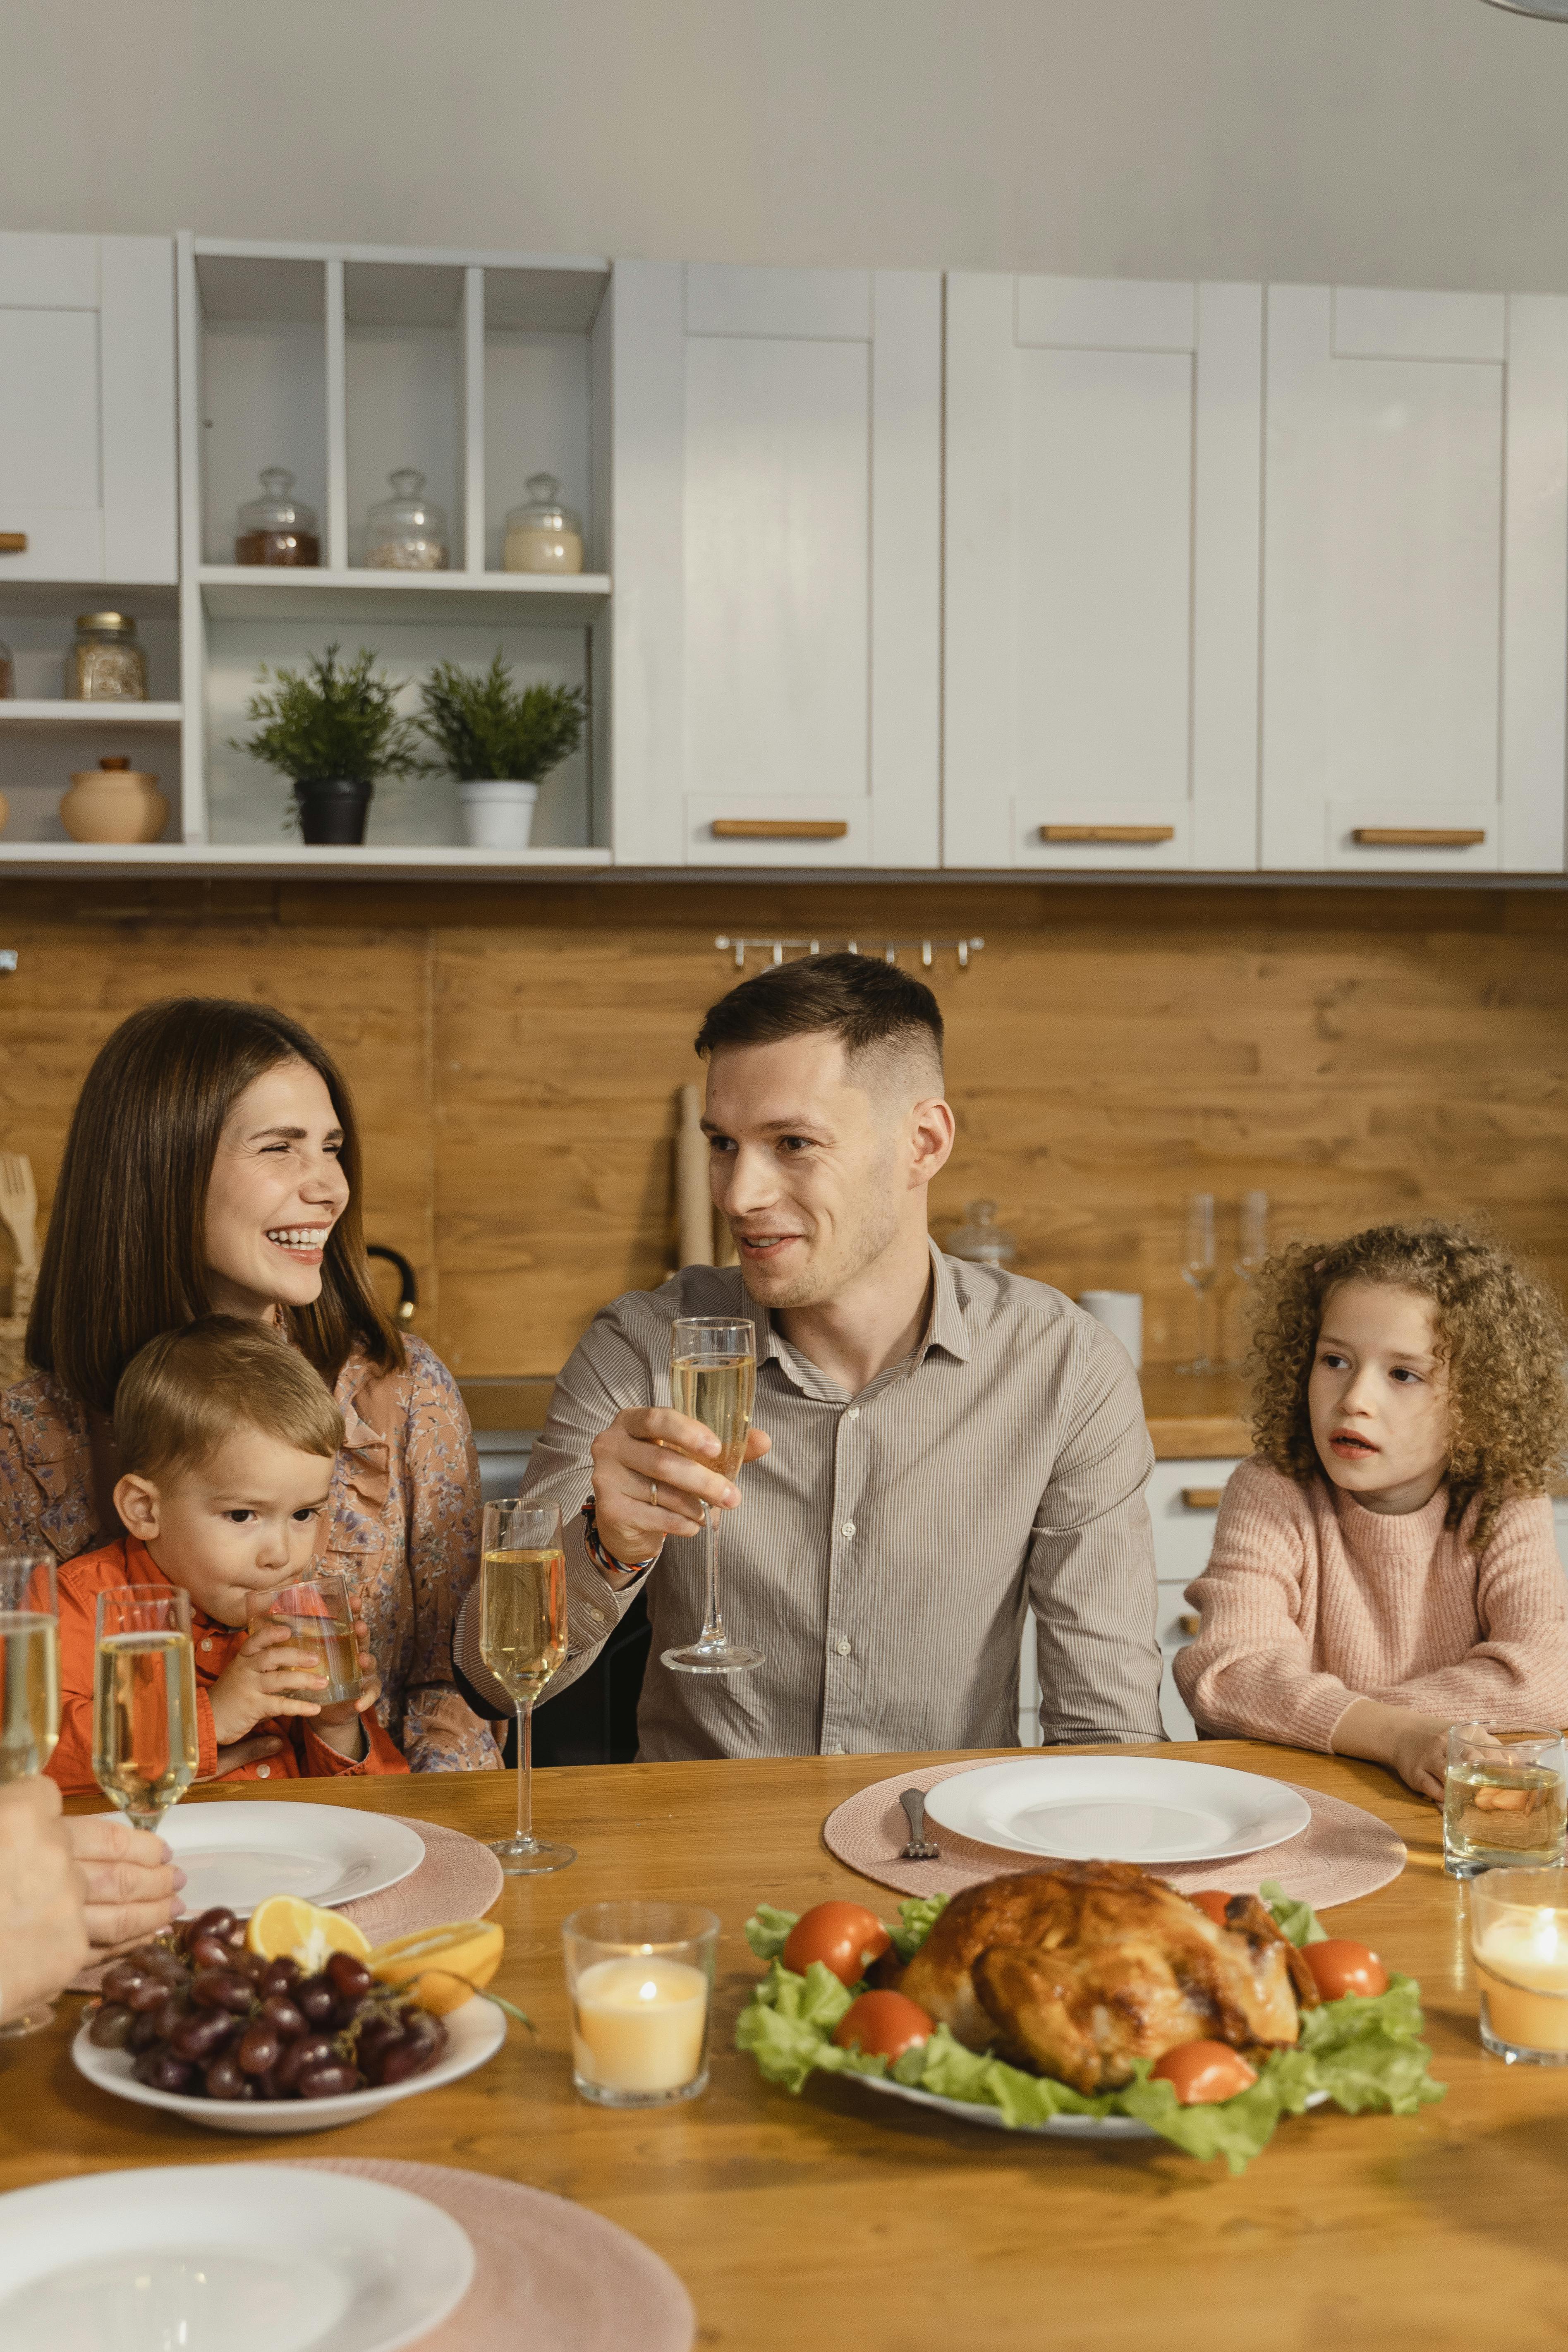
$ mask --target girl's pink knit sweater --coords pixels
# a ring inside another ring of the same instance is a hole
[[[1459,1529],[1445,1530],[1446,1486],[1422,1510],[1403,1515],[1372,1513],[1321,1475],[1304,1487],[1257,1457],[1233,1473],[1222,1499],[1209,1566],[1185,1593],[1203,1616],[1200,1634],[1174,1658],[1175,1682],[1200,1727],[1330,1752],[1338,1718],[1360,1696],[1440,1717],[1568,1726],[1568,1586],[1555,1549],[1551,1503],[1542,1496],[1506,1503],[1479,1557],[1464,1545],[1477,1505]]]

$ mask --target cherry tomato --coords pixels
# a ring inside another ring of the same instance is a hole
[[[1332,1938],[1302,1947],[1302,1951],[1323,2000],[1334,2000],[1348,1995],[1368,1997],[1383,1993],[1388,1989],[1389,1976],[1378,1956],[1364,1945],[1351,1939]]]
[[[1187,1897],[1194,1906],[1202,1910],[1219,1927],[1226,1926],[1226,1907],[1229,1898],[1223,1890],[1210,1889],[1194,1893]]]
[[[782,1954],[784,1967],[803,1975],[812,1961],[820,1961],[848,1988],[859,1981],[869,1963],[888,1949],[891,1939],[885,1926],[864,1906],[846,1901],[830,1901],[816,1905],[801,1916],[789,1934]]]
[[[933,2030],[933,2020],[920,2005],[898,1991],[874,1990],[858,1996],[834,2032],[833,2041],[845,2049],[858,2047],[865,2055],[881,2055],[893,2063],[908,2050],[928,2041]]]
[[[1210,2040],[1199,2040],[1173,2048],[1156,2061],[1152,2071],[1154,2078],[1170,2081],[1182,2105],[1220,2103],[1252,2086],[1258,2080],[1256,2072],[1237,2052],[1226,2044]]]

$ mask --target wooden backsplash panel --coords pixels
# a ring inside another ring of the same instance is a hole
[[[1073,1292],[1092,1284],[1143,1290],[1150,1358],[1165,1361],[1191,1349],[1193,1305],[1177,1271],[1182,1202],[1195,1188],[1219,1196],[1221,1258],[1229,1263],[1240,1193],[1259,1183],[1272,1195],[1275,1234],[1332,1232],[1388,1214],[1482,1212],[1568,1281],[1568,895],[1557,892],[1047,886],[570,886],[523,889],[174,884],[14,887],[0,898],[0,941],[22,950],[19,971],[0,980],[0,1147],[28,1150],[47,1194],[76,1086],[96,1046],[125,1011],[158,994],[191,990],[265,997],[316,1026],[351,1071],[369,1142],[368,1232],[410,1255],[423,1282],[419,1326],[458,1370],[473,1375],[553,1370],[600,1299],[660,1277],[669,1260],[674,1089],[696,1070],[689,1045],[705,1006],[735,978],[715,932],[984,936],[988,945],[963,975],[947,956],[931,975],[943,1006],[960,1145],[932,1199],[936,1230],[950,1231],[968,1200],[989,1193],[1020,1242],[1022,1265]]]

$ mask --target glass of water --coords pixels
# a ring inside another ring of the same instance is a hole
[[[1444,1813],[1445,1870],[1450,1875],[1467,1878],[1497,1867],[1552,1867],[1563,1864],[1568,1838],[1568,1763],[1563,1733],[1555,1727],[1492,1725],[1470,1722],[1449,1727]]]

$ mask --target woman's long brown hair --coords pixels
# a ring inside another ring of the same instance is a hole
[[[26,1357],[85,1406],[109,1413],[121,1372],[152,1338],[213,1312],[204,1244],[206,1197],[219,1138],[237,1099],[257,1077],[285,1062],[302,1061],[322,1077],[342,1129],[340,1158],[350,1196],[323,1252],[321,1295],[310,1307],[287,1309],[288,1332],[331,1387],[355,1342],[382,1370],[403,1368],[403,1341],[376,1296],[365,1255],[361,1220],[361,1150],[352,1097],[335,1061],[308,1031],[269,1005],[188,996],[153,1003],[127,1018],[106,1041],[89,1071],[74,1110],[49,1220],[26,1336]]]

